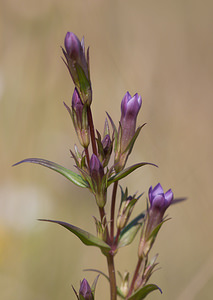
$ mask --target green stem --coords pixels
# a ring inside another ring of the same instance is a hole
[[[117,295],[116,280],[114,264],[114,258],[112,254],[109,254],[107,257],[108,270],[110,283],[110,300],[115,300],[117,299]]]

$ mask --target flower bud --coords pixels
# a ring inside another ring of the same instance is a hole
[[[64,42],[65,50],[62,48],[63,53],[66,59],[66,64],[75,85],[78,91],[83,104],[85,103],[90,106],[92,99],[92,92],[89,71],[89,53],[87,50],[87,59],[85,53],[84,40],[81,42],[75,34],[71,32],[67,32]]]
[[[84,279],[83,280],[80,284],[79,295],[79,299],[82,300],[92,300],[94,299],[90,286],[87,281],[88,280]]]
[[[142,257],[147,255],[151,248],[153,244],[162,223],[164,214],[166,210],[170,205],[173,199],[173,193],[170,188],[165,194],[162,187],[159,182],[154,188],[150,187],[149,192],[149,197],[150,207],[148,210],[141,237],[140,243],[139,246],[139,257],[143,258]],[[154,230],[156,232],[153,234]]]
[[[124,97],[121,103],[121,113],[120,126],[118,132],[118,146],[117,150],[115,154],[115,168],[116,172],[117,172],[121,171],[124,167],[129,154],[131,152],[134,141],[133,141],[136,131],[136,124],[137,116],[142,104],[142,98],[136,93],[132,98],[128,91]]]
[[[123,229],[126,225],[132,212],[132,211],[137,200],[130,196],[128,197],[122,201],[118,212],[117,221],[117,228],[119,229]]]
[[[128,293],[129,289],[129,272],[125,271],[124,275],[123,277],[120,273],[120,276],[122,280],[121,284],[120,289],[124,297],[126,297]]]
[[[97,235],[98,238],[104,241],[108,240],[107,239],[106,224],[104,224],[106,219],[105,217],[104,220],[100,221],[98,220],[94,217],[96,227]]]
[[[72,99],[72,105],[71,109],[65,105],[68,110],[71,116],[73,123],[75,129],[80,143],[84,148],[87,148],[90,142],[90,135],[88,122],[87,113],[87,106],[82,104],[79,94],[76,88],[75,88]]]
[[[96,198],[96,201],[99,207],[104,207],[104,206],[106,202],[106,181],[104,173],[104,169],[103,166],[96,155],[94,154],[92,154],[90,161],[90,174],[92,181],[93,184],[92,189],[94,194]]]
[[[102,155],[101,160],[102,158],[102,163],[104,167],[107,166],[112,152],[113,142],[112,142],[109,134],[107,134],[104,138],[101,143],[102,143],[103,152]]]

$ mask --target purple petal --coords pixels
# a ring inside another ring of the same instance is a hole
[[[168,204],[169,205],[170,205],[173,199],[173,193],[171,189],[169,189],[165,194],[165,198]]]

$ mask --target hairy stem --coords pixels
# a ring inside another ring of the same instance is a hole
[[[117,299],[117,295],[116,280],[114,264],[114,258],[112,254],[109,254],[107,257],[108,270],[110,283],[110,300],[115,300]]]

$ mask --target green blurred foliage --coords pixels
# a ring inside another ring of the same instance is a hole
[[[96,274],[83,272],[83,268],[97,268],[107,273],[106,262],[98,249],[83,246],[78,239],[57,225],[38,222],[36,218],[48,218],[66,221],[95,233],[92,216],[99,216],[93,196],[70,183],[59,175],[39,166],[27,165],[11,168],[12,164],[24,158],[33,157],[45,158],[74,169],[69,150],[77,142],[69,116],[63,106],[63,101],[70,103],[74,86],[60,57],[66,31],[72,31],[80,37],[85,36],[86,46],[90,45],[91,71],[94,97],[92,107],[96,126],[102,133],[105,111],[109,112],[116,123],[120,117],[120,102],[127,90],[132,94],[136,92],[142,95],[143,103],[138,120],[139,124],[147,122],[134,148],[129,164],[144,161],[156,163],[161,168],[143,167],[122,181],[123,186],[128,183],[130,193],[147,191],[148,187],[160,181],[165,190],[171,187],[176,197],[187,196],[189,201],[169,208],[169,216],[173,218],[163,226],[152,254],[158,252],[161,269],[153,275],[151,282],[159,285],[164,290],[161,297],[156,291],[149,299],[181,300],[212,299],[213,263],[212,220],[211,216],[213,205],[211,197],[212,163],[213,144],[212,139],[213,120],[212,116],[213,34],[212,1],[190,1],[94,0],[59,1],[1,0],[0,5],[0,157],[1,161],[0,182],[0,287],[1,299],[8,300],[74,299],[71,284],[78,290],[80,280],[86,277],[91,284]],[[132,273],[136,263],[137,240],[133,246],[121,250],[116,259],[116,267],[123,273],[127,268]],[[97,289],[97,299],[105,300],[109,298],[107,282],[101,277]],[[139,200],[137,213],[145,208],[145,200]]]

